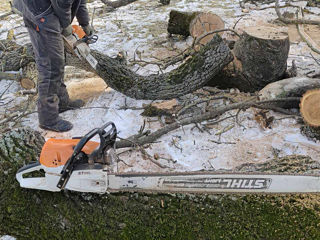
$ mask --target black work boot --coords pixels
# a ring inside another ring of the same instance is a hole
[[[68,121],[61,119],[59,119],[56,124],[52,125],[46,125],[40,124],[39,127],[43,129],[58,132],[66,132],[72,129],[73,125]]]
[[[84,101],[80,99],[77,99],[73,101],[69,101],[68,104],[69,105],[63,106],[59,106],[59,113],[61,113],[65,111],[77,109],[84,106]]]

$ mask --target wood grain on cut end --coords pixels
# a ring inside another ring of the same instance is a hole
[[[300,106],[300,111],[302,115],[305,122],[309,125],[315,127],[319,127],[320,125],[320,89],[316,89],[314,90],[310,90],[305,93],[301,99]]]
[[[20,81],[20,86],[21,84],[22,88],[29,90],[35,88],[36,86],[35,84],[31,79],[27,78],[22,78]]]
[[[226,28],[225,27],[225,25],[223,21],[218,15],[211,13],[200,13],[191,21],[190,26],[190,35],[194,38],[196,38],[208,32]],[[214,34],[207,36],[200,40],[200,43],[204,45],[212,39]],[[222,36],[223,32],[222,33],[221,31],[220,36]]]
[[[256,38],[264,39],[269,40],[273,40],[271,39],[277,40],[286,39],[290,36],[288,36],[288,32],[280,31],[279,32],[279,28],[274,27],[270,26],[252,26],[250,27],[246,27],[244,30],[247,34]]]

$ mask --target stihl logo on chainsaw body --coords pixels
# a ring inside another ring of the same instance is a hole
[[[186,188],[204,188],[225,189],[268,189],[271,183],[271,179],[267,178],[207,178],[189,179],[191,178],[185,180],[181,179],[164,180],[162,184],[169,187]]]

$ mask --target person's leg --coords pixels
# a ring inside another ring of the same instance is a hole
[[[77,99],[72,101],[70,99],[67,91],[66,86],[64,83],[64,75],[62,75],[61,81],[60,85],[58,89],[59,105],[59,111],[60,113],[65,111],[79,108],[83,106],[84,104],[84,103],[81,99]]]
[[[28,29],[34,52],[39,74],[38,93],[39,94],[38,101],[38,114],[40,127],[56,131],[67,131],[72,128],[72,124],[59,118],[59,97],[58,95],[64,71],[64,49],[63,40],[60,33],[49,32],[44,30],[37,31],[30,21],[28,25],[28,20],[24,20]]]

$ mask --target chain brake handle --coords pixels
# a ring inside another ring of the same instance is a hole
[[[81,139],[78,144],[74,147],[74,150],[73,155],[75,155],[79,154],[88,141],[98,134],[100,138],[100,144],[98,149],[97,150],[99,155],[104,153],[107,147],[108,149],[114,147],[117,135],[117,130],[115,125],[113,122],[109,122],[105,124],[100,128],[98,128],[94,129],[88,133],[83,137]],[[109,127],[111,128],[107,130],[107,131],[105,130]]]

